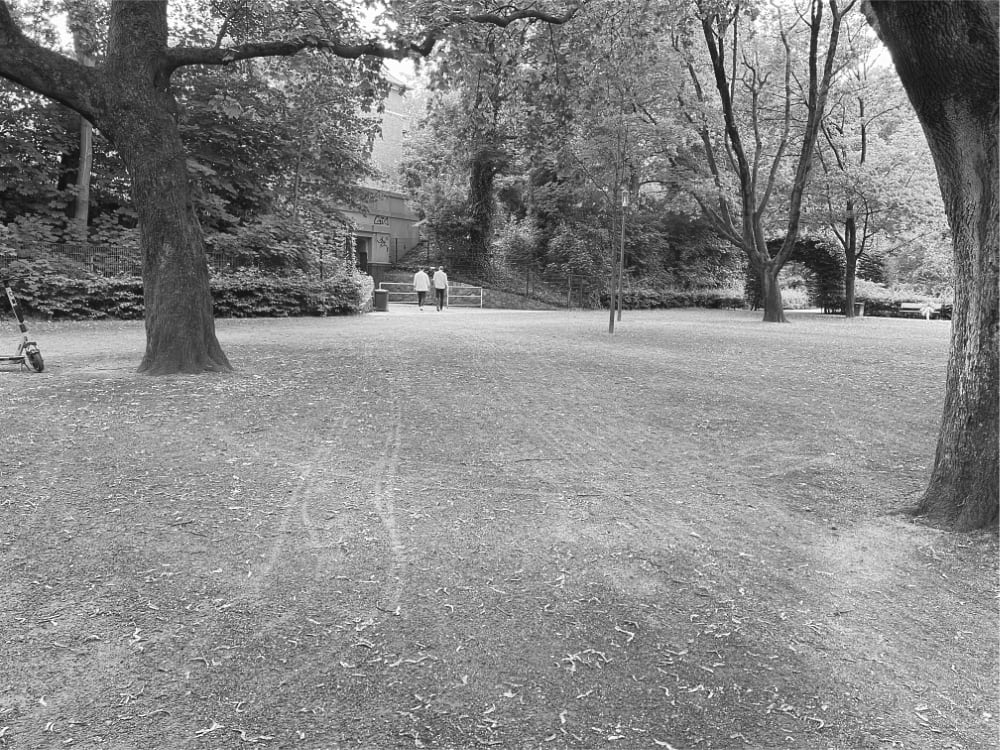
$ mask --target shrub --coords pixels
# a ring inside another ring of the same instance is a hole
[[[938,298],[918,292],[908,287],[890,289],[880,284],[859,279],[856,281],[855,296],[856,302],[865,302],[865,315],[879,317],[894,316],[898,314],[901,303],[914,303],[951,304],[950,298]]]
[[[533,263],[540,244],[539,233],[532,223],[525,221],[510,220],[498,229],[493,241],[493,259],[499,259],[522,266],[528,266]]]
[[[695,307],[716,309],[744,307],[744,298],[742,289],[732,288],[689,289],[636,287],[623,291],[623,307],[627,309],[661,309]],[[610,302],[607,293],[603,292],[601,296],[601,304],[608,306]]]
[[[308,315],[331,315],[356,313],[364,309],[371,297],[374,285],[371,277],[341,266],[324,280],[302,274],[270,276],[252,270],[211,278],[215,317],[286,317]],[[144,314],[142,281],[137,278],[105,278],[94,276],[70,276],[54,271],[44,262],[10,264],[17,299],[28,315],[53,319],[140,319]]]
[[[804,285],[782,290],[782,302],[784,309],[804,309],[810,307],[811,303],[811,297],[810,290]]]
[[[357,313],[364,309],[372,295],[374,284],[370,276],[341,269],[323,281],[303,274],[281,276],[267,276],[255,271],[248,270],[212,279],[212,289],[216,317],[287,317],[305,315],[329,315]]]
[[[207,234],[205,239],[211,260],[222,267],[261,269],[272,274],[279,275],[315,271],[321,258],[335,256],[336,249],[344,246],[345,234],[335,223],[328,226],[318,226],[305,220],[276,216],[267,216],[254,223],[236,227],[231,232]]]

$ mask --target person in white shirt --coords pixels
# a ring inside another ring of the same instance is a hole
[[[448,287],[448,279],[443,267],[439,266],[433,277],[433,284],[435,289],[436,297],[437,310],[441,311],[445,305],[445,298]]]
[[[427,292],[430,288],[430,278],[423,268],[418,268],[413,280],[413,286],[418,298],[418,309],[422,310]]]

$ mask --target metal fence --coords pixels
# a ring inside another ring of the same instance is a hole
[[[491,266],[484,267],[460,264],[443,265],[450,278],[499,290],[551,305],[570,307],[593,307],[599,305],[602,293],[607,291],[607,282],[592,276],[566,273],[556,269],[545,269],[534,267],[517,268],[508,266],[499,268]]]
[[[53,245],[22,247],[7,247],[0,249],[0,269],[5,271],[19,261],[29,264],[41,261],[48,262],[61,272],[70,273],[75,269],[108,277],[119,276],[138,276],[141,272],[141,261],[138,249],[120,246],[102,245]]]

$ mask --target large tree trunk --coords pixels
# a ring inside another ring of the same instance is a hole
[[[473,155],[470,172],[469,210],[471,222],[469,233],[469,260],[476,272],[485,269],[488,265],[496,206],[493,192],[496,178],[506,160],[506,155],[498,148],[490,143],[478,147]]]
[[[176,103],[171,93],[165,55],[167,38],[166,3],[161,2],[113,3],[106,68],[110,82],[109,99],[96,124],[116,147],[131,177],[133,198],[140,224],[147,345],[139,371],[149,374],[190,373],[232,370],[216,338],[206,255],[201,229],[193,206],[184,150],[176,123]]]
[[[870,2],[879,33],[891,52],[899,75],[921,122],[933,156],[952,232],[955,268],[955,297],[945,403],[933,472],[919,510],[965,529],[979,528],[998,522],[1000,436],[998,432],[998,324],[1000,245],[998,191],[998,96],[1000,85],[997,3],[986,0],[979,2]]]
[[[771,263],[763,267],[760,274],[764,312],[763,322],[787,322],[783,309],[783,302],[779,279],[781,265],[777,263]]]

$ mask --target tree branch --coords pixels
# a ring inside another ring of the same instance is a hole
[[[451,14],[435,27],[428,30],[420,41],[400,40],[385,42],[374,39],[353,43],[311,34],[305,34],[280,40],[252,42],[231,47],[179,47],[168,50],[168,69],[172,71],[182,66],[197,65],[225,65],[250,58],[292,56],[306,49],[323,50],[343,59],[357,59],[363,57],[399,60],[412,56],[427,57],[451,27],[469,23],[489,25],[505,28],[519,20],[539,21],[552,25],[562,25],[571,20],[587,0],[579,0],[559,15],[531,8],[513,8],[504,13]]]
[[[729,217],[714,211],[701,196],[691,193],[692,197],[702,210],[703,214],[713,226],[716,232],[735,246],[740,248],[746,250],[745,242],[741,233],[736,230]]]
[[[101,75],[95,68],[85,66],[71,59],[45,48],[26,37],[15,22],[6,1],[0,0],[0,76],[73,109],[93,123],[95,115],[99,108],[96,100],[100,99]]]
[[[776,262],[783,264],[791,254],[794,248],[793,238],[797,238],[801,216],[801,205],[812,164],[812,157],[818,137],[833,74],[842,20],[857,0],[848,0],[843,8],[838,8],[838,0],[826,0],[830,8],[831,22],[830,33],[826,46],[824,63],[822,72],[818,69],[819,57],[819,38],[823,15],[823,0],[812,0],[810,18],[810,41],[809,68],[810,80],[807,103],[807,120],[804,130],[801,150],[789,200],[789,214],[784,244],[776,257]]]
[[[763,195],[756,207],[757,214],[762,215],[766,209],[776,181],[779,168],[789,141],[791,116],[791,50],[786,31],[782,30],[781,39],[785,52],[784,82],[785,94],[783,117],[783,127],[778,149],[773,159]]]

